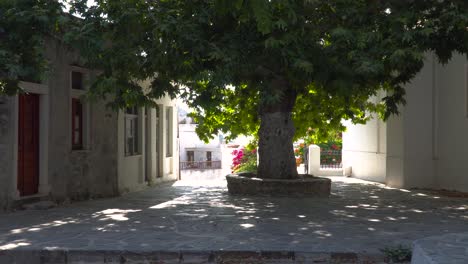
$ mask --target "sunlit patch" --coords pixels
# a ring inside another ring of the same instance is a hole
[[[378,196],[369,196],[370,198],[377,199],[380,197]]]
[[[23,232],[23,229],[14,229],[9,232],[13,234],[18,234]]]
[[[369,231],[376,231],[376,229],[371,227],[367,228]]]
[[[0,250],[9,250],[14,249],[20,247],[32,245],[28,242],[18,242],[16,243],[11,243],[4,245],[0,246]]]
[[[368,221],[373,222],[381,222],[381,220],[377,219],[368,219]]]
[[[399,220],[393,217],[387,217],[384,219],[392,221],[396,221]]]
[[[349,205],[344,207],[348,208],[358,208],[358,206],[354,205]]]
[[[277,217],[274,217],[270,219],[275,220],[277,221],[281,219]]]
[[[93,214],[93,218],[101,217],[103,217],[98,220],[103,221],[109,220],[122,221],[127,221],[130,219],[125,215],[129,213],[139,212],[143,210],[133,210],[129,209],[125,210],[119,209],[107,209],[102,211]]]
[[[425,197],[429,196],[427,194],[419,193],[416,194],[412,196],[418,196]]]
[[[417,209],[413,209],[410,211],[417,213],[423,213],[425,212]]]
[[[327,237],[331,237],[333,235],[327,231],[323,230],[318,230],[313,232],[314,233],[321,236]]]
[[[56,250],[60,249],[60,247],[54,246],[48,246],[43,248],[46,250]]]
[[[241,227],[245,229],[248,229],[254,227],[255,225],[247,223],[243,223],[245,224],[240,224]]]
[[[25,232],[35,232],[40,231],[46,228],[55,227],[61,226],[66,224],[77,223],[78,221],[73,218],[69,217],[62,220],[57,220],[50,222],[23,228],[14,229],[9,232],[12,234],[19,234]]]
[[[296,217],[302,218],[306,218],[306,216],[304,215],[299,215]]]
[[[306,227],[302,227],[300,228],[299,229],[299,230],[304,231],[306,231],[310,229]]]
[[[149,207],[151,209],[156,209],[173,208],[178,206],[179,205],[187,205],[192,204],[193,200],[193,198],[187,196],[183,196],[173,200],[165,202]]]

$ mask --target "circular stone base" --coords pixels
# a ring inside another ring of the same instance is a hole
[[[296,196],[319,197],[327,197],[330,195],[331,187],[331,180],[327,178],[315,177],[308,175],[302,175],[302,178],[289,180],[290,179],[263,179],[252,177],[253,175],[242,176],[237,174],[230,174],[226,176],[229,195],[261,195],[284,196]]]

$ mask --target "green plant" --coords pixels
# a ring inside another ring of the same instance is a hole
[[[382,249],[380,249],[391,262],[392,263],[398,263],[407,262],[411,261],[412,253],[412,251],[410,247],[401,244],[393,247],[386,247]]]

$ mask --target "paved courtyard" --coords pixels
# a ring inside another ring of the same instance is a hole
[[[416,239],[434,235],[468,231],[468,199],[439,196],[429,193],[388,188],[382,185],[343,177],[333,177],[332,194],[331,198],[301,198],[235,197],[229,196],[224,182],[213,182],[205,186],[182,182],[167,184],[121,197],[76,203],[47,210],[28,210],[0,215],[0,254],[13,251],[48,250],[97,251],[116,250],[141,252],[162,251],[282,251],[305,252],[353,252],[363,254],[380,254],[380,249],[401,244],[410,245]]]

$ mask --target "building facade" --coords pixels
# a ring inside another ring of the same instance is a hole
[[[158,109],[135,108],[117,111],[107,108],[105,102],[90,102],[83,98],[90,82],[97,73],[81,67],[79,56],[66,46],[56,41],[47,41],[46,54],[50,67],[47,80],[42,83],[21,82],[21,86],[26,93],[9,97],[0,97],[0,193],[0,210],[10,208],[19,202],[32,198],[49,199],[59,202],[67,200],[81,200],[90,198],[107,197],[141,189],[154,183],[178,178],[178,168],[176,103],[168,98],[163,98],[157,101]]]
[[[465,55],[456,54],[448,64],[442,66],[433,55],[427,56],[424,68],[406,88],[406,96],[407,104],[402,108],[400,116],[393,116],[385,123],[375,119],[365,125],[349,125],[347,131],[343,136],[343,163],[345,167],[352,167],[352,175],[356,177],[381,182],[394,187],[447,189],[468,192],[468,63]]]
[[[189,121],[179,124],[180,142],[180,159],[181,179],[198,180],[211,180],[223,178],[227,173],[225,167],[228,163],[223,158],[227,157],[225,153],[225,145],[221,136],[214,138],[207,143],[201,141],[195,131],[197,125],[190,122],[190,118],[185,118]]]

